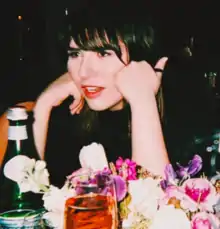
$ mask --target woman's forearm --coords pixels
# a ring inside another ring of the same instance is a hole
[[[142,100],[132,106],[131,104],[132,118],[131,124],[132,128],[132,156],[135,161],[150,171],[157,174],[164,175],[165,166],[169,161],[164,141],[160,120],[156,100],[153,94]]]
[[[75,97],[74,91],[75,89],[74,84],[68,73],[65,73],[62,75],[50,84],[41,94],[37,100],[34,110],[35,121],[34,122],[33,126],[34,138],[36,147],[39,154],[42,159],[44,158],[44,154],[46,143],[48,128],[48,124],[51,112],[54,106],[55,107],[60,105],[69,95],[74,95]]]
[[[50,116],[51,110],[52,109],[45,109],[41,106],[42,105],[37,103],[34,109],[34,116],[35,120],[33,124],[33,132],[34,140],[36,147],[36,148],[41,159],[44,159],[45,149],[47,136],[48,128],[48,124]]]

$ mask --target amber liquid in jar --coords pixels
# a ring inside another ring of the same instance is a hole
[[[103,229],[113,229],[117,228],[116,226],[117,222],[116,218],[116,204],[111,196],[107,196],[95,194],[89,194],[85,196],[79,196],[70,198],[66,201],[65,212],[65,217],[64,228],[67,229],[98,229],[96,228]]]

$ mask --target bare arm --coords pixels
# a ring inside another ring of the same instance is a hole
[[[134,161],[146,168],[150,171],[159,174],[163,175],[164,171],[165,165],[169,163],[168,157],[164,141],[160,120],[156,101],[154,93],[138,103],[133,106],[131,104],[131,109],[132,115],[131,119],[132,133],[132,156]]]
[[[44,159],[44,154],[46,142],[47,135],[48,129],[48,124],[50,115],[52,108],[52,107],[47,106],[49,107],[45,108],[43,106],[43,102],[41,105],[41,101],[37,101],[36,105],[34,109],[34,116],[35,120],[33,124],[33,132],[34,140],[38,154],[39,154],[41,159]]]
[[[72,79],[69,75],[69,73],[65,73],[56,80],[50,84],[48,88],[41,94],[37,100],[34,110],[34,114],[35,120],[33,124],[33,131],[35,144],[38,152],[41,158],[44,159],[44,156],[48,129],[48,125],[51,112],[54,106],[58,106],[70,95],[74,96],[74,101],[71,106],[71,113],[73,114],[78,112],[82,107],[82,103],[81,96],[74,83]]]
[[[157,104],[155,96],[160,86],[161,78],[161,73],[157,74],[153,69],[145,60],[141,62],[132,62],[121,70],[117,75],[116,82],[119,90],[127,101],[129,102],[131,109],[132,154],[132,157],[136,162],[155,174],[164,175],[164,170],[165,166],[169,161],[167,152],[164,141],[160,120]],[[161,58],[155,67],[162,69],[164,68],[167,58]]]

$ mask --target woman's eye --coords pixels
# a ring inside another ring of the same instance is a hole
[[[111,51],[107,51],[103,50],[104,51],[100,50],[102,51],[97,52],[97,55],[100,57],[105,57],[113,55],[112,54],[112,52]]]
[[[81,56],[82,54],[82,52],[80,51],[72,50],[68,50],[68,52],[67,52],[69,57],[75,58]]]

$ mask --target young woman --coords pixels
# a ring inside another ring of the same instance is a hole
[[[115,161],[119,156],[132,158],[145,167],[153,172],[161,174],[168,159],[161,128],[161,123],[170,160],[173,164],[178,161],[183,164],[187,163],[195,153],[203,154],[208,170],[210,169],[210,160],[206,157],[211,154],[206,152],[207,143],[201,144],[197,140],[209,136],[213,127],[211,123],[214,119],[212,110],[213,106],[201,68],[201,64],[195,65],[192,57],[186,58],[175,56],[169,57],[168,64],[161,51],[158,40],[158,35],[153,29],[153,25],[147,18],[147,6],[140,7],[139,2],[135,2],[135,7],[131,7],[119,6],[119,2],[110,1],[102,7],[98,0],[90,2],[90,6],[85,7],[73,16],[69,9],[70,22],[68,26],[70,30],[66,35],[69,55],[68,68],[69,72],[64,74],[54,82],[38,97],[34,110],[35,122],[33,127],[36,146],[41,157],[47,161],[53,184],[62,185],[67,175],[80,166],[78,158],[80,149],[94,141],[103,144],[109,161]],[[1,125],[7,121],[5,117],[0,117],[0,135],[0,163],[5,151],[6,144],[1,144],[7,142],[7,125]],[[166,68],[161,81],[164,66]],[[164,96],[162,96],[161,84]]]
[[[34,111],[35,118],[34,129],[34,135],[37,148],[42,158],[46,159],[54,177],[64,177],[79,166],[78,161],[78,154],[81,147],[94,141],[102,143],[106,151],[109,161],[116,160],[118,156],[131,158],[154,173],[163,175],[164,166],[169,162],[161,128],[160,115],[158,109],[157,97],[162,98],[159,92],[162,71],[167,61],[167,57],[160,57],[157,51],[157,44],[152,26],[147,20],[133,21],[128,20],[119,13],[114,12],[114,15],[109,15],[97,8],[70,18],[68,41],[68,73],[61,77],[39,96]],[[59,109],[54,109],[51,116],[52,108],[66,99],[69,95],[73,95],[75,99],[74,103],[70,106],[72,114],[79,113],[79,116],[74,115],[67,125],[69,131],[62,131],[55,127],[53,120],[59,117]],[[58,167],[62,167],[62,171]]]

